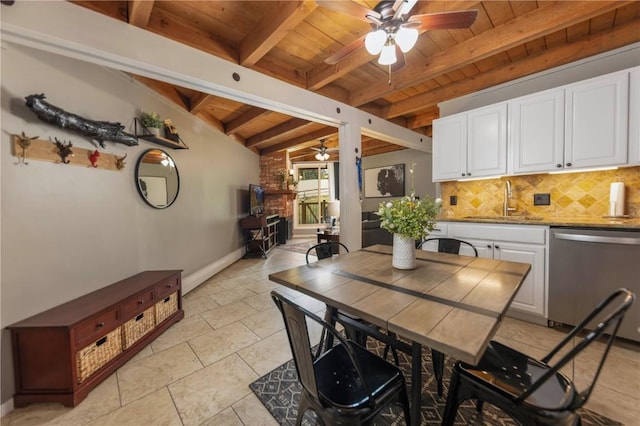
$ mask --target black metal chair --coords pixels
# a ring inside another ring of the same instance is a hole
[[[379,335],[377,327],[365,321],[358,317],[337,309],[328,308],[326,319],[333,326],[337,321],[344,327],[346,336],[366,348],[366,342],[369,335]],[[309,255],[314,249],[318,260],[326,259],[331,257],[335,254],[338,254],[341,246],[348,254],[348,249],[343,243],[331,241],[319,243],[309,248],[305,254],[306,263],[309,264]],[[395,363],[399,366],[399,359],[396,350],[391,348]],[[354,321],[360,323],[363,327],[357,328],[351,325]],[[386,358],[390,347],[388,344],[385,349],[384,357]],[[364,328],[368,329],[368,331],[360,331]],[[330,337],[328,342],[331,343]]]
[[[422,248],[423,244],[429,241],[438,241],[438,252],[457,254],[459,254],[460,248],[461,245],[465,245],[470,247],[474,252],[476,258],[478,255],[477,249],[470,243],[466,241],[452,238],[439,237],[435,238],[436,237],[426,239],[419,243],[418,248]]]
[[[483,401],[488,402],[500,408],[522,425],[581,425],[580,417],[575,411],[586,403],[596,382],[625,313],[635,300],[635,294],[626,289],[622,288],[615,291],[603,301],[548,354],[540,360],[534,359],[522,353],[497,342],[492,341],[477,366],[457,362],[453,371],[442,425],[453,425],[459,404],[466,399],[478,399],[477,410],[481,413]],[[608,335],[597,367],[587,387],[580,392],[575,384],[559,370],[571,361],[583,350],[605,334]],[[576,335],[585,335],[577,344],[572,343]]]
[[[356,343],[343,337],[333,326],[274,290],[271,295],[277,307],[282,313],[300,383],[303,387],[296,423],[300,425],[306,411],[311,410],[316,414],[320,423],[326,425],[351,424],[371,425],[378,414],[392,404],[402,404],[406,423],[410,424],[410,409],[404,376],[399,368],[367,350]],[[319,344],[315,354],[312,351],[306,319],[319,323],[338,343],[328,349]]]
[[[475,247],[470,243],[466,241],[452,238],[438,237],[426,239],[419,243],[417,247],[418,249],[422,248],[423,244],[429,241],[438,241],[438,252],[454,254],[459,254],[460,246],[465,245],[469,246],[473,251],[476,257],[478,257],[478,253]],[[439,396],[443,396],[443,383],[444,369],[445,355],[438,351],[431,349],[433,369],[437,385],[437,392]]]

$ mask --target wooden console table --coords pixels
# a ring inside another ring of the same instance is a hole
[[[278,214],[269,216],[264,215],[260,216],[249,216],[241,219],[240,224],[245,233],[245,242],[246,248],[244,258],[254,257],[262,257],[266,258],[272,249],[278,244],[277,235],[277,226],[280,221]]]
[[[81,402],[91,390],[173,324],[183,318],[181,291],[181,270],[145,271],[6,327],[11,330],[16,391],[13,406],[20,407],[37,402],[55,402],[70,406],[74,406]]]

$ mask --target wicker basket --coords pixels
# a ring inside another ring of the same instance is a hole
[[[155,305],[156,324],[159,324],[178,310],[177,296],[177,292],[173,293],[157,303]]]
[[[123,326],[123,333],[124,349],[127,349],[147,333],[151,331],[155,326],[154,308],[153,306],[126,322]]]
[[[118,327],[103,337],[81,349],[76,354],[76,359],[77,377],[78,383],[81,383],[92,374],[117,356],[122,352],[121,327]]]

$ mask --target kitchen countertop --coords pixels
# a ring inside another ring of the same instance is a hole
[[[640,218],[635,217],[631,218],[613,218],[591,217],[548,217],[548,218],[532,216],[510,216],[506,217],[498,216],[466,216],[468,217],[446,218],[439,218],[438,221],[445,222],[491,223],[500,224],[539,225],[555,227],[581,227],[640,230]]]

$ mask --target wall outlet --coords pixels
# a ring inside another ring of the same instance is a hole
[[[548,193],[541,193],[537,194],[534,194],[534,205],[550,205],[550,194]]]
[[[454,206],[457,205],[457,196],[453,195],[451,196],[450,197],[450,205]]]

